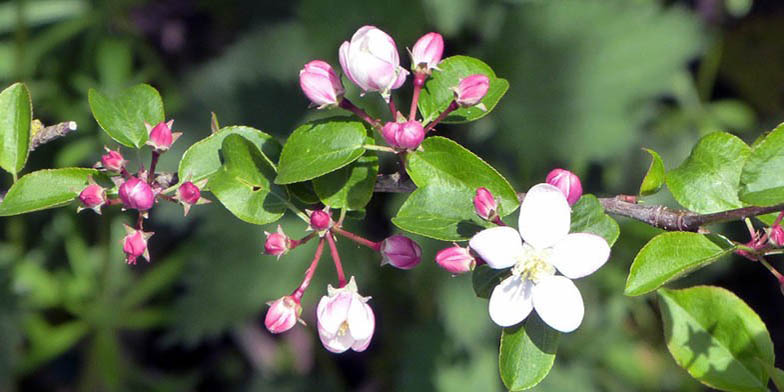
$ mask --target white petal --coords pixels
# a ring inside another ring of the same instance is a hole
[[[533,303],[535,309],[540,318],[551,327],[561,332],[567,333],[575,330],[581,324],[584,314],[584,307],[582,298],[580,292],[571,280],[563,276],[554,275],[543,279],[536,284],[532,289]]]
[[[547,261],[555,267],[562,274],[571,279],[577,279],[591,274],[597,270],[608,260],[610,253],[610,247],[605,239],[597,235],[586,233],[573,233],[568,235],[562,240],[554,245],[552,254]]]
[[[344,321],[346,321],[353,294],[348,292],[342,292],[333,297],[323,296],[317,307],[317,321],[320,328],[322,328],[332,334],[337,333]]]
[[[325,331],[321,328],[319,328],[319,336],[322,343],[325,348],[329,351],[335,353],[342,353],[349,349],[354,343],[354,339],[348,334],[331,334],[327,331]]]
[[[527,192],[521,205],[518,226],[521,235],[524,241],[539,249],[550,247],[562,239],[568,234],[570,227],[570,218],[571,210],[565,197],[559,189],[546,183],[542,183],[534,186]]]
[[[524,320],[530,313],[533,307],[532,300],[532,281],[518,277],[520,276],[511,276],[496,286],[491,295],[489,302],[489,310],[490,318],[498,325],[504,327],[512,326],[517,324]]]
[[[364,340],[371,336],[372,336],[374,328],[374,316],[370,306],[363,302],[358,295],[355,294],[348,311],[347,321],[349,326],[349,330],[352,337],[356,340]]]
[[[500,226],[484,230],[476,234],[469,242],[470,247],[491,267],[497,269],[507,268],[513,266],[516,261],[516,257],[520,255],[523,249],[521,237],[517,231],[510,227]]]

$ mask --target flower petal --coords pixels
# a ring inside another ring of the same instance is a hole
[[[319,327],[332,334],[336,334],[343,322],[346,321],[353,294],[348,292],[342,292],[333,297],[323,296],[317,307],[317,319]]]
[[[522,241],[518,232],[510,227],[500,226],[484,230],[476,234],[469,242],[471,249],[478,253],[483,260],[491,267],[495,269],[501,269],[510,267],[514,265],[517,257],[523,252]]]
[[[512,276],[505,279],[498,285],[494,288],[489,301],[489,310],[490,318],[498,325],[504,327],[512,326],[517,324],[524,320],[530,313],[533,307],[532,300],[532,289],[533,283],[529,280],[520,278],[519,276]]]
[[[327,331],[325,331],[321,328],[318,328],[319,332],[319,336],[322,343],[325,348],[329,351],[335,353],[342,353],[346,351],[355,343],[353,338],[347,333],[343,334],[331,334]]]
[[[608,260],[610,253],[610,248],[606,240],[598,235],[587,233],[573,233],[568,235],[562,240],[555,244],[551,255],[547,261],[551,264],[562,274],[571,279],[577,279],[591,274],[597,270]]]
[[[366,338],[360,339],[354,338],[356,339],[354,343],[351,347],[351,349],[357,352],[362,352],[368,347],[373,336],[375,325],[375,319],[374,314],[371,307],[367,305],[366,306],[370,323],[370,331]]]
[[[374,328],[374,316],[370,306],[363,302],[359,296],[355,294],[348,311],[347,321],[349,326],[349,331],[354,340],[363,340],[372,336]]]
[[[534,186],[527,192],[521,205],[519,217],[518,228],[524,241],[538,249],[550,247],[562,239],[568,234],[570,227],[570,218],[571,210],[565,197],[559,189],[549,184],[542,183]]]
[[[554,275],[543,279],[536,284],[532,290],[533,304],[536,311],[540,318],[551,327],[561,332],[567,333],[575,330],[581,324],[584,314],[584,305],[580,292],[571,280],[563,276]]]

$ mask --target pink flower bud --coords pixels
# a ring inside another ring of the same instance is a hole
[[[326,62],[319,60],[315,60],[306,64],[300,72],[300,87],[305,94],[314,104],[320,108],[338,105],[345,91],[340,79],[331,66]]]
[[[441,60],[443,54],[444,46],[443,38],[439,33],[431,32],[424,35],[416,42],[411,51],[412,62],[411,66],[413,71],[419,71],[429,73],[434,69]]]
[[[455,246],[443,249],[437,253],[435,259],[437,264],[451,273],[456,275],[472,271],[477,264],[475,258],[470,253],[468,248],[461,247],[455,244]]]
[[[482,219],[490,221],[494,220],[497,216],[498,205],[492,193],[486,187],[481,187],[477,189],[473,202],[475,209],[475,211]]]
[[[181,184],[176,193],[175,197],[184,208],[184,214],[187,215],[191,206],[198,204],[205,204],[211,201],[201,197],[201,189],[207,184],[206,179],[194,184],[193,182],[187,181]]]
[[[380,251],[383,259],[381,265],[389,264],[399,269],[408,270],[417,266],[421,260],[421,248],[414,240],[402,235],[394,235],[389,237],[382,242]]]
[[[93,183],[84,188],[79,194],[79,198],[82,205],[76,210],[78,212],[84,209],[93,209],[96,213],[101,214],[100,208],[107,202],[105,189],[98,185]]]
[[[780,225],[776,224],[777,225],[771,226],[768,230],[768,237],[771,244],[775,246],[780,247],[784,246],[784,229]]]
[[[154,203],[154,194],[149,184],[135,177],[130,177],[120,186],[118,192],[119,196],[126,208],[132,209],[136,209],[140,211],[144,211],[150,209]]]
[[[310,212],[310,228],[316,231],[320,231],[328,229],[332,225],[331,215],[328,208],[320,210],[315,210]]]
[[[351,41],[344,41],[339,50],[339,57],[341,66],[346,76],[354,83],[366,92],[378,91],[388,101],[390,90],[399,88],[404,82],[408,72],[399,65],[399,57],[395,42],[388,34],[373,26],[363,26],[352,36]]]
[[[582,194],[582,186],[579,177],[571,172],[563,169],[558,168],[551,171],[546,178],[546,182],[558,188],[565,196],[570,206],[575,204],[578,201]]]
[[[487,76],[480,74],[475,74],[462,79],[454,90],[455,94],[455,101],[459,106],[464,107],[474,106],[479,104],[486,94],[489,88],[489,79]]]
[[[267,303],[270,307],[265,316],[265,326],[271,333],[278,334],[289,330],[295,325],[302,311],[300,303],[293,296],[285,296]]]
[[[266,254],[276,256],[279,258],[290,250],[291,246],[291,241],[289,237],[284,233],[280,225],[278,225],[278,230],[274,233],[264,232],[267,236],[264,247]]]
[[[148,240],[154,233],[137,230],[125,224],[125,229],[127,234],[122,241],[123,247],[123,251],[126,256],[126,262],[129,264],[136,264],[136,259],[139,257],[144,257],[149,263],[150,259],[149,252],[147,246]]]
[[[149,145],[159,152],[164,152],[168,150],[181,134],[182,133],[172,133],[173,119],[168,122],[162,122],[154,126],[154,127],[149,124],[145,124],[149,134],[149,138],[146,144]]]
[[[328,295],[322,297],[317,306],[317,320],[319,336],[322,343],[327,350],[334,353],[341,353],[351,349],[358,352],[364,351],[369,345],[375,329],[375,318],[373,310],[367,303],[371,297],[362,297],[357,292],[357,286],[353,277],[351,277],[349,283],[342,288],[335,289],[330,285],[328,289]]]
[[[409,121],[404,123],[388,122],[382,128],[381,133],[386,142],[392,147],[399,149],[410,150],[414,150],[419,147],[424,138],[425,133],[424,128],[420,122],[416,121]]]
[[[118,173],[122,171],[127,161],[124,158],[119,151],[110,150],[106,147],[107,154],[101,155],[101,167],[106,170],[116,172]]]

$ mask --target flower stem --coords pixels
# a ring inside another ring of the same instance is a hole
[[[333,226],[331,230],[336,233],[355,242],[359,244],[370,248],[376,251],[380,251],[381,247],[381,242],[373,242],[353,233],[343,230],[342,228]]]
[[[394,149],[390,147],[385,146],[373,145],[365,144],[367,145],[363,145],[363,149],[379,151],[395,153],[398,152]]]
[[[433,121],[427,125],[424,130],[426,134],[428,132],[432,129],[441,121],[448,116],[451,112],[455,110],[459,107],[456,101],[453,100],[447,108]]]
[[[337,248],[335,242],[331,233],[327,233],[326,236],[330,249],[330,253],[335,265],[336,270],[338,278],[338,285],[340,289],[346,285],[346,281],[345,276],[342,265]]]
[[[784,217],[784,211],[780,212],[776,219],[771,227],[773,227],[779,225]]]
[[[392,97],[390,96],[388,100],[389,109],[392,115],[393,121],[395,121],[397,117],[397,110]]]
[[[325,239],[321,238],[317,246],[314,256],[313,260],[307,270],[304,278],[302,282],[298,288],[292,293],[292,297],[299,303],[306,290],[310,284],[313,276],[323,252],[324,240]]]
[[[299,240],[290,240],[290,245],[289,250],[295,249],[297,247],[306,243],[311,239],[315,237],[318,233],[314,231]]]
[[[428,75],[424,72],[416,72],[414,76],[413,83],[413,92],[410,110],[409,115],[409,121],[415,120],[418,102],[421,90]]]
[[[766,261],[764,257],[760,256],[759,255],[758,259],[777,279],[780,283],[784,281],[784,276],[773,267]]]
[[[147,181],[150,185],[154,181],[155,175],[155,171],[160,155],[160,153],[156,151],[153,151],[152,154],[149,172],[148,173],[148,177]]]
[[[369,124],[374,127],[380,127],[381,125],[379,120],[374,119],[362,109],[353,104],[351,101],[346,98],[342,98],[344,99],[340,100],[339,107],[344,109],[350,111]]]

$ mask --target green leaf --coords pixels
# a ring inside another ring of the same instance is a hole
[[[280,143],[268,134],[254,128],[245,126],[230,126],[221,128],[219,132],[211,135],[191,145],[184,153],[179,163],[178,174],[181,181],[189,180],[196,181],[206,178],[218,171],[221,167],[219,151],[225,138],[230,135],[241,135],[251,142],[268,158],[273,162],[277,161],[281,150]]]
[[[272,179],[276,176],[275,169],[253,142],[240,135],[234,134],[226,137],[223,141],[221,149],[225,162],[222,168],[212,176],[209,183],[211,191],[226,208],[241,220],[251,223],[261,225],[271,223],[281,218],[285,211],[288,195],[284,187],[273,184]]]
[[[486,64],[480,60],[466,56],[452,56],[441,61],[438,66],[441,71],[434,71],[431,77],[426,82],[419,99],[418,106],[425,123],[429,122],[437,118],[450,104],[454,99],[453,87],[457,87],[461,79],[476,74],[485,74],[490,80],[488,92],[481,102],[486,107],[486,111],[476,107],[460,108],[449,114],[442,122],[447,123],[462,123],[477,120],[488,114],[496,105],[508,89],[509,85],[507,80],[496,77],[495,72]]]
[[[740,139],[733,135],[722,132],[715,132],[702,137],[693,149],[688,159],[679,167],[670,171],[666,176],[666,182],[675,199],[684,207],[698,213],[712,213],[742,207],[742,203],[738,198],[738,194],[741,172],[745,162],[750,153],[750,148]]]
[[[166,120],[162,100],[156,89],[146,84],[141,84],[130,88],[118,94],[107,96],[94,89],[90,89],[88,93],[88,101],[94,117],[103,130],[118,143],[133,148],[141,148],[148,139],[148,135],[145,122],[153,126]]]
[[[3,90],[0,94],[0,167],[14,175],[22,170],[26,162],[29,150],[31,122],[32,120],[32,107],[30,95],[26,86],[21,83],[16,83]]]
[[[771,364],[767,363],[762,360],[758,359],[758,363],[760,363],[766,371],[771,380],[776,387],[780,392],[784,392],[784,370],[777,368]]]
[[[285,186],[289,193],[301,202],[307,204],[315,204],[320,202],[320,199],[313,189],[313,185],[311,181],[288,184]]]
[[[780,125],[753,146],[752,151],[742,171],[741,178],[740,198],[743,202],[756,205],[772,205],[784,203],[784,178],[781,174],[784,169],[784,123]]]
[[[652,239],[639,251],[632,264],[626,284],[625,295],[634,296],[645,294],[658,288],[664,284],[680,277],[690,272],[703,267],[736,250],[736,246],[723,236],[716,234],[707,235],[689,232],[667,232],[658,235]]]
[[[662,160],[659,154],[655,151],[651,149],[643,149],[651,155],[652,160],[648,170],[641,184],[639,194],[643,196],[646,196],[654,194],[658,192],[664,184],[665,180],[665,168]]]
[[[509,269],[494,269],[485,264],[483,264],[476,267],[472,273],[472,284],[476,296],[483,298],[489,298],[493,290],[503,279],[509,275]]]
[[[531,314],[523,326],[504,328],[501,338],[499,353],[499,371],[504,384],[510,391],[517,391],[530,388],[542,381],[552,368],[561,334],[544,324],[535,314]]]
[[[324,204],[337,209],[359,210],[365,207],[372,197],[378,172],[378,156],[370,151],[348,166],[342,168],[313,180],[313,186],[314,190]]]
[[[391,221],[402,230],[428,237],[445,241],[466,241],[479,231],[491,225],[478,217],[474,211],[473,200],[473,192],[464,187],[455,187],[448,184],[441,185],[437,184],[416,189],[408,198]]]
[[[77,168],[63,168],[59,169],[42,170],[30,173],[22,177],[11,187],[0,205],[0,216],[8,216],[15,215],[62,206],[67,204],[75,198],[86,187],[88,176],[99,177],[99,172],[93,169]]]
[[[360,122],[335,119],[310,122],[299,127],[290,135],[283,148],[278,166],[278,176],[274,182],[278,184],[288,184],[312,179],[334,171],[349,164],[359,158],[365,151],[363,147],[367,134],[364,124]]]
[[[570,232],[575,233],[591,233],[603,237],[611,247],[618,238],[620,234],[620,229],[618,223],[611,217],[604,212],[604,209],[598,199],[594,195],[584,194],[572,207]]]
[[[772,366],[774,362],[773,344],[765,325],[756,313],[745,303],[731,292],[721,288],[709,286],[699,286],[680,290],[658,289],[665,337],[670,352],[678,364],[688,371],[690,375],[708,386],[725,391],[767,391],[768,375],[759,360]]]

